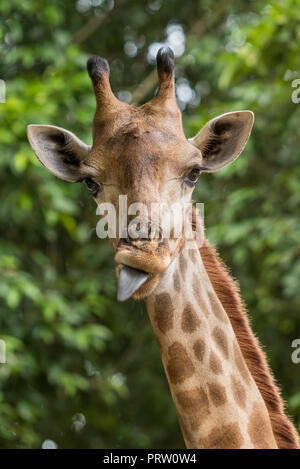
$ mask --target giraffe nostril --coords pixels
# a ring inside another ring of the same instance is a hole
[[[121,237],[119,244],[122,243],[124,245],[131,245],[132,243],[131,239],[127,237],[123,237],[122,239]]]
[[[137,240],[146,241],[157,241],[162,240],[162,230],[160,226],[156,223],[150,220],[142,220],[136,219],[138,220],[133,220],[129,223],[128,228],[127,240],[132,241],[139,241]]]

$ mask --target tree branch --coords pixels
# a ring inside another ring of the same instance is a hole
[[[105,12],[107,13],[103,13],[92,16],[83,27],[78,30],[73,37],[73,42],[80,44],[86,40],[89,36],[95,32],[98,28],[105,20],[110,12],[110,11]]]

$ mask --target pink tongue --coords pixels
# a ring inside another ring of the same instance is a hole
[[[123,266],[120,270],[118,281],[118,288],[117,297],[118,301],[124,301],[131,297],[138,289],[141,286],[146,282],[148,278],[148,274],[146,272],[127,266]]]

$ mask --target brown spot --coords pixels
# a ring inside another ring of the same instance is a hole
[[[244,408],[245,408],[246,404],[246,393],[244,388],[240,381],[234,376],[232,374],[231,379],[231,387],[233,396],[235,401],[239,407]]]
[[[212,336],[219,350],[220,350],[224,357],[228,359],[229,357],[228,344],[226,336],[223,330],[219,327],[215,327],[212,333]]]
[[[222,373],[223,371],[221,362],[217,355],[213,352],[211,352],[209,365],[212,372],[217,375]]]
[[[250,375],[247,367],[244,361],[244,359],[239,348],[237,344],[235,344],[234,349],[235,362],[241,376],[244,380],[245,382],[249,384],[250,380]]]
[[[178,342],[174,342],[168,349],[169,356],[169,360],[167,366],[167,372],[171,383],[175,384],[180,383],[184,381],[190,377],[195,373],[195,369],[193,364],[186,350],[183,345]]]
[[[187,414],[189,414],[191,425],[193,430],[199,427],[199,426],[210,413],[209,407],[209,403],[208,398],[205,392],[202,388],[199,387],[194,389],[177,393],[176,396],[178,402],[185,412]]]
[[[201,414],[193,414],[189,415],[190,426],[192,431],[197,431],[200,427],[204,421]]]
[[[173,283],[174,289],[176,292],[180,292],[181,282],[180,283],[180,278],[177,270],[176,272],[175,270],[173,278]]]
[[[194,332],[197,327],[199,327],[201,322],[198,317],[191,304],[187,303],[185,306],[182,316],[181,326],[183,331],[187,333],[191,333]]]
[[[254,403],[253,408],[248,425],[248,429],[249,435],[256,450],[257,449],[263,449],[274,448],[274,438],[268,412],[263,404],[259,403]]]
[[[187,268],[187,262],[185,258],[183,253],[181,251],[179,258],[180,269],[181,271],[182,277],[184,280],[186,270]]]
[[[223,322],[226,323],[228,322],[228,317],[219,301],[216,293],[211,291],[208,291],[208,295],[210,306],[210,308],[218,319]]]
[[[244,441],[238,423],[229,423],[231,424],[223,425],[220,429],[220,425],[213,428],[207,437],[200,441],[200,444],[203,445],[205,449],[238,449],[242,447]]]
[[[209,311],[208,306],[203,298],[200,293],[200,280],[196,277],[193,278],[192,287],[193,293],[196,300],[199,306],[201,311],[204,312],[205,316],[208,317],[209,315]]]
[[[200,361],[203,361],[204,356],[205,352],[205,342],[201,339],[199,339],[194,343],[193,348],[196,358]]]
[[[215,383],[210,383],[212,384],[208,384],[209,395],[210,399],[215,406],[218,407],[225,404],[227,400],[226,391],[225,387],[219,384]]]
[[[165,333],[173,327],[173,323],[174,311],[173,306],[170,295],[167,293],[162,293],[155,297],[155,302],[154,306],[155,310],[155,314],[154,318],[158,328],[162,333]]]

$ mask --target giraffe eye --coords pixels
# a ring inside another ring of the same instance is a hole
[[[185,182],[191,187],[192,187],[197,183],[201,169],[202,168],[196,167],[190,171],[190,172],[184,179]]]
[[[100,189],[100,185],[91,178],[89,176],[87,179],[86,177],[83,181],[87,187],[87,188],[92,195],[93,196],[95,197],[99,191]]]

